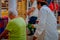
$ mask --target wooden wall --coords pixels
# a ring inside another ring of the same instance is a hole
[[[26,11],[27,3],[26,5],[27,1],[25,0],[19,0],[21,1],[18,0],[17,5],[19,16],[25,18]]]

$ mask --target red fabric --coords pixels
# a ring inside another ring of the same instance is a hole
[[[4,27],[2,26],[4,25],[0,23],[0,28]]]
[[[2,16],[2,18],[8,18],[8,16]]]
[[[2,19],[0,19],[0,28],[6,27],[6,26],[8,22],[8,17],[4,16],[6,17],[2,17]]]
[[[54,3],[50,3],[49,7],[53,12],[55,8],[53,7],[55,7]],[[56,4],[56,12],[58,9],[58,4]]]
[[[3,20],[0,20],[0,28],[3,28],[4,27],[4,23]]]

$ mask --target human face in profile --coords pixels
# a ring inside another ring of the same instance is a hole
[[[39,11],[41,7],[41,4],[37,4],[37,7]]]

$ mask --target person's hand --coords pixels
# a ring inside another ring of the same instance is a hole
[[[31,12],[33,12],[35,9],[35,7],[33,7],[29,9],[27,13],[28,16],[30,16]]]
[[[3,38],[8,38],[9,34],[8,36],[8,30],[4,30],[0,35],[0,40],[3,36]]]
[[[34,25],[32,23],[32,28],[34,28]]]
[[[8,39],[9,35],[8,34],[3,36],[0,35],[0,39],[4,38],[7,39]]]
[[[33,40],[37,40],[37,37],[35,36],[33,36]]]
[[[36,23],[38,24],[39,22],[37,19]]]

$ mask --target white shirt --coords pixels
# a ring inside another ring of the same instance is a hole
[[[32,5],[33,8],[34,6],[35,10],[31,13],[30,17],[33,16],[39,17],[38,16],[38,12],[37,5],[37,1],[35,0]]]
[[[58,36],[57,25],[57,21],[55,17],[53,12],[45,5],[40,9],[40,13],[37,15],[41,15],[38,17],[40,22],[39,23],[37,26],[37,27],[36,31],[34,35],[38,37],[38,36],[42,34],[43,31],[45,31],[45,33],[44,40],[58,40]],[[39,40],[40,40],[40,39],[39,38]]]
[[[27,25],[29,20],[28,18],[31,18],[29,17],[34,16],[38,17],[38,12],[37,5],[37,1],[35,0],[34,1],[31,7],[34,7],[35,9],[31,14],[30,16],[28,16],[27,16],[26,21]]]

